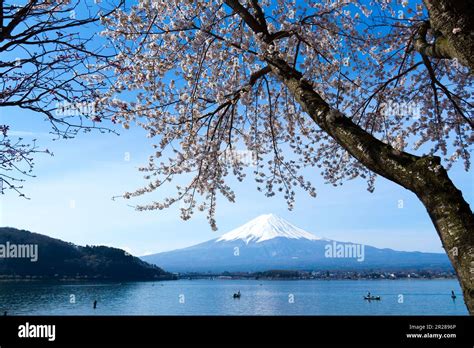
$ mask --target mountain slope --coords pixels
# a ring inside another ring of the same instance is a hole
[[[118,280],[148,280],[155,279],[159,280],[174,279],[171,274],[156,266],[147,263],[126,253],[120,249],[101,246],[79,246],[32,232],[5,227],[0,229],[0,278],[18,278],[31,277],[45,279],[59,279],[64,278],[87,279]],[[32,262],[33,258],[16,258],[6,254],[6,250],[20,245],[37,246],[37,260]]]
[[[234,271],[251,272],[275,269],[311,270],[345,269],[349,270],[375,269],[379,270],[424,269],[451,269],[447,255],[434,253],[406,252],[387,249],[380,249],[369,246],[362,247],[353,243],[341,243],[319,237],[307,232],[272,214],[260,216],[244,225],[215,239],[186,248],[141,257],[148,262],[158,264],[173,272],[215,272]],[[346,255],[328,254],[328,249],[333,250],[341,246],[354,251],[359,247],[360,255]]]

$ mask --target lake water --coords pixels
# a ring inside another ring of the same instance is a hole
[[[332,281],[316,280],[284,281],[236,280],[180,280],[163,282],[99,283],[76,283],[70,284],[23,282],[0,282],[0,310],[2,314],[6,309],[9,315],[464,315],[468,314],[462,299],[460,288],[456,280],[340,280]],[[364,301],[363,296],[367,291],[382,297],[381,301]],[[240,290],[242,295],[240,299],[233,299],[233,293]],[[453,289],[458,296],[454,302],[449,295]],[[92,308],[93,300],[98,300],[97,309]]]

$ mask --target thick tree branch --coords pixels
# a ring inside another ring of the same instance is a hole
[[[251,0],[250,2],[256,13],[256,18],[262,27],[267,28],[267,26],[265,16],[263,11],[258,2],[258,0]]]
[[[460,0],[424,0],[424,3],[429,13],[430,28],[434,31],[442,34],[442,38],[435,41],[433,48],[421,44],[422,53],[430,56],[430,52],[436,54],[445,55],[453,59],[457,59],[459,63],[469,68],[473,73],[474,69],[474,41],[473,37],[474,29],[474,7],[470,1]]]
[[[430,26],[429,22],[423,22],[419,27],[414,42],[414,46],[415,50],[422,54],[422,55],[440,59],[453,59],[456,57],[456,53],[454,49],[449,45],[447,40],[444,36],[440,36],[436,37],[433,43],[428,43],[426,37]]]
[[[315,90],[309,82],[302,78],[302,74],[292,67],[286,62],[276,57],[271,57],[268,62],[272,65],[272,71],[284,84],[295,97],[301,106],[314,122],[354,157],[372,171],[402,186],[416,194],[424,204],[434,224],[446,251],[457,273],[462,286],[466,304],[470,311],[474,313],[474,286],[470,272],[474,251],[474,216],[469,205],[464,199],[461,192],[457,189],[449,178],[438,157],[430,156],[419,157],[396,149],[371,135],[337,110],[331,108]]]
[[[268,41],[268,32],[267,28],[258,21],[244,6],[242,6],[238,0],[225,0],[225,3],[237,13],[254,32],[263,34]]]

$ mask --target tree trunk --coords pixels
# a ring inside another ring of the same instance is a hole
[[[463,198],[461,192],[454,185],[449,178],[445,170],[441,167],[438,173],[434,177],[430,177],[429,183],[424,189],[420,189],[415,192],[426,208],[440,237],[444,247],[455,269],[463,291],[464,300],[471,315],[474,314],[474,288],[473,284],[474,274],[474,218],[470,208]]]
[[[378,174],[402,186],[416,194],[425,206],[432,220],[444,247],[455,270],[463,291],[464,299],[470,314],[474,314],[474,289],[472,279],[474,275],[474,217],[468,204],[449,178],[438,157],[430,156],[419,157],[396,149],[382,142],[358,126],[337,110],[331,108],[313,88],[309,82],[303,79],[302,74],[285,62],[277,57],[268,59],[274,73],[292,93],[301,106],[317,125],[326,132],[339,144],[369,169]]]
[[[420,45],[421,49],[414,45],[422,54],[439,58],[444,58],[437,56],[436,52],[443,52],[440,54],[446,58],[456,59],[462,64],[470,68],[471,72],[474,72],[474,42],[473,38],[474,32],[474,7],[472,1],[466,0],[424,0],[424,4],[428,10],[430,26],[437,39],[431,44]]]

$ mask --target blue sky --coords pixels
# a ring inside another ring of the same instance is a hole
[[[31,200],[17,197],[13,192],[0,197],[0,225],[26,229],[79,244],[100,244],[123,248],[136,255],[140,255],[187,246],[214,238],[236,227],[261,214],[272,212],[316,235],[336,240],[357,242],[375,246],[398,249],[442,252],[441,243],[423,206],[412,193],[382,178],[378,178],[375,192],[371,194],[366,189],[366,183],[361,180],[352,180],[337,188],[325,184],[317,171],[308,171],[308,179],[312,179],[317,188],[318,198],[311,198],[304,192],[298,192],[296,205],[293,211],[288,211],[284,200],[279,197],[267,198],[257,191],[252,179],[248,178],[243,184],[235,183],[237,201],[234,205],[221,198],[217,209],[218,232],[212,232],[203,214],[197,213],[189,222],[180,220],[177,207],[162,211],[138,212],[128,205],[133,202],[120,199],[113,202],[112,197],[140,186],[144,181],[136,168],[145,163],[151,151],[151,141],[141,129],[119,130],[122,135],[92,133],[79,135],[76,139],[53,141],[47,123],[42,120],[42,116],[12,108],[0,110],[0,124],[11,124],[11,136],[21,136],[26,139],[37,138],[40,145],[54,151],[54,157],[39,154],[36,159],[35,177],[26,182],[24,192]],[[460,162],[449,174],[471,205],[473,201],[473,173],[465,173]],[[151,199],[166,196],[166,189],[175,187],[173,182]],[[403,200],[403,208],[398,208],[399,200]]]
[[[317,170],[306,170],[307,178],[313,181],[317,189],[318,198],[312,198],[304,192],[298,191],[296,206],[292,212],[288,211],[285,201],[279,196],[267,198],[256,190],[254,182],[250,177],[242,184],[232,182],[238,198],[235,205],[221,198],[217,210],[218,232],[213,232],[203,214],[196,213],[191,220],[184,222],[179,217],[178,207],[152,212],[139,212],[128,206],[134,201],[114,200],[110,198],[141,186],[144,182],[136,167],[147,163],[148,155],[152,153],[151,140],[146,138],[145,132],[137,127],[127,130],[117,127],[122,135],[92,133],[79,135],[76,139],[54,141],[47,122],[42,121],[44,116],[13,108],[2,108],[0,112],[0,124],[10,124],[12,137],[19,136],[29,139],[37,138],[41,147],[50,149],[55,156],[36,155],[35,178],[28,179],[23,191],[31,200],[24,199],[11,192],[0,197],[0,226],[10,226],[29,230],[79,244],[99,244],[120,247],[136,255],[141,255],[188,246],[214,238],[239,226],[259,215],[271,212],[316,235],[340,241],[349,241],[401,250],[413,250],[442,252],[441,243],[425,209],[412,193],[382,178],[378,177],[375,193],[368,193],[364,180],[352,180],[337,188],[325,184]],[[461,163],[457,163],[450,172],[450,176],[472,206],[474,200],[473,175],[464,171]],[[166,197],[166,188],[173,189],[176,183],[172,183],[167,187],[146,199]],[[399,208],[400,200],[403,201],[403,208]]]

